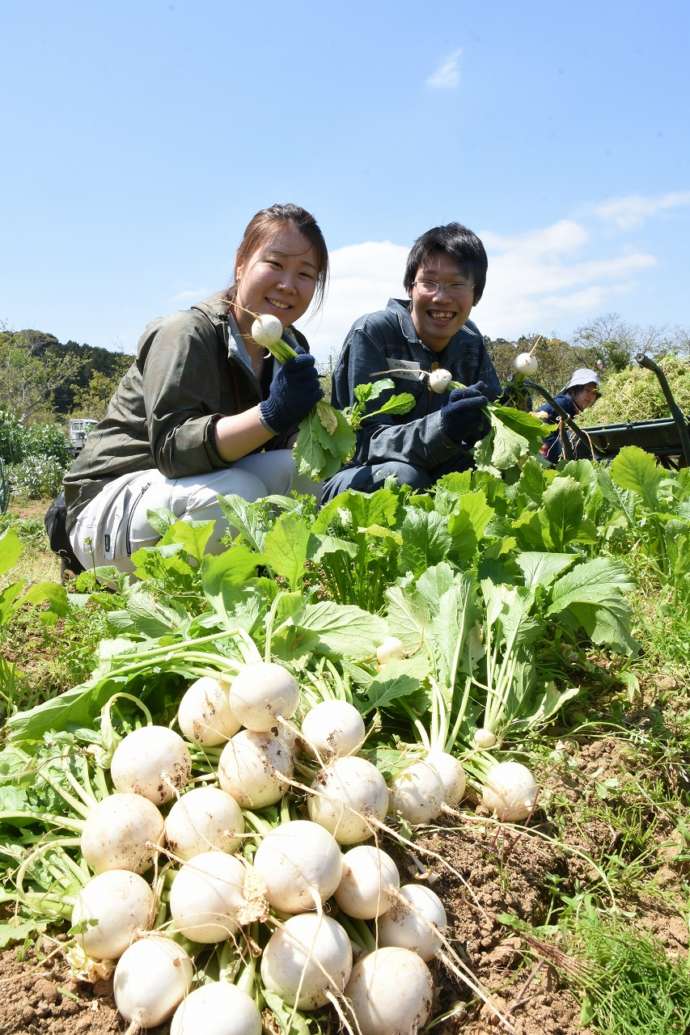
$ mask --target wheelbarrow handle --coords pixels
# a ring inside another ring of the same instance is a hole
[[[638,365],[653,372],[657,378],[677,428],[680,442],[686,466],[690,466],[690,436],[686,419],[683,413],[674,398],[665,374],[658,364],[645,353],[638,353],[635,358]]]

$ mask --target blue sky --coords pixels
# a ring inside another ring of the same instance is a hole
[[[537,331],[567,335],[600,314],[615,312],[632,324],[690,328],[688,269],[690,265],[690,5],[686,2],[636,3],[619,0],[578,3],[361,2],[333,5],[302,2],[223,3],[218,0],[47,4],[0,0],[3,63],[0,102],[3,154],[0,170],[0,322],[12,329],[35,327],[68,339],[132,351],[146,321],[204,296],[229,283],[235,249],[245,224],[257,209],[275,201],[294,201],[310,209],[321,223],[333,258],[332,284],[321,315],[301,321],[320,359],[338,350],[351,321],[399,293],[405,254],[414,238],[432,225],[459,219],[482,235],[489,253],[488,290],[473,316],[485,334],[511,336]]]

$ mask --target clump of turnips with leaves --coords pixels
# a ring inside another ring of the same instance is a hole
[[[310,498],[221,501],[234,537],[222,554],[205,553],[213,523],[173,522],[157,545],[134,553],[134,577],[115,573],[112,596],[104,595],[111,638],[100,641],[96,669],[86,683],[7,719],[7,745],[0,755],[0,828],[5,899],[14,909],[0,935],[18,942],[55,927],[67,931],[63,952],[73,973],[91,982],[112,974],[117,1007],[133,1032],[171,1019],[174,1035],[259,1035],[261,1028],[329,1035],[339,1026],[371,1034],[414,1031],[432,1015],[436,964],[500,1014],[449,938],[445,906],[422,876],[406,885],[389,849],[453,865],[411,833],[441,818],[449,822],[481,801],[486,823],[530,823],[539,809],[539,788],[523,740],[578,694],[568,659],[582,657],[591,643],[600,651],[633,652],[626,571],[607,556],[587,556],[615,496],[589,491],[599,474],[583,461],[552,472],[530,456],[503,479],[490,468],[447,475],[427,494],[388,485],[372,494],[344,492],[317,512]],[[640,464],[629,452],[611,470],[630,487]],[[405,995],[390,996],[391,973],[405,976]],[[82,590],[99,577],[85,573]],[[7,539],[8,562],[17,559]]]
[[[485,408],[490,424],[490,431],[475,445],[475,461],[479,469],[501,474],[522,463],[538,449],[547,432],[542,421],[531,414],[507,405],[489,403]],[[466,387],[454,379],[451,372],[442,367],[431,371],[418,370],[420,380],[426,381],[430,391],[439,395]],[[537,372],[538,362],[532,350],[528,353],[520,353],[514,360],[515,377],[514,386],[519,387],[527,376],[533,376]],[[392,368],[386,374],[403,373],[408,376],[410,372],[407,368]],[[359,402],[359,392],[370,387],[366,385],[355,388],[355,394]],[[376,382],[388,388],[393,386],[390,380]],[[407,412],[403,410],[388,411],[384,408],[381,412]],[[405,396],[392,397],[399,400]]]
[[[386,390],[393,388],[393,382],[389,380],[357,387],[355,404],[342,411],[336,409],[322,398],[300,425],[294,449],[294,457],[299,472],[317,482],[332,477],[354,454],[357,431],[364,419],[380,414],[404,414],[414,406],[414,399],[408,392],[389,398],[380,409],[370,413],[365,413],[366,406]],[[278,362],[284,363],[299,354],[282,339],[283,326],[276,316],[260,315],[255,318],[251,327],[251,337],[260,345],[266,348]]]

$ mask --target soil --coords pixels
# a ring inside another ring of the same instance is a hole
[[[0,1008],[0,1035],[30,1035],[48,1033],[56,1035],[87,1033],[94,1035],[113,1035],[124,1031],[126,1027],[119,1017],[112,1001],[110,982],[99,982],[92,986],[81,985],[69,978],[60,956],[40,962],[35,958],[21,960],[16,949],[7,949],[0,958],[0,987],[2,991],[2,1004]]]
[[[25,500],[20,502],[12,500],[8,509],[9,514],[20,519],[32,519],[43,520],[46,511],[52,500],[42,499],[44,500]]]
[[[443,827],[436,827],[415,838],[416,850],[403,853],[387,845],[400,867],[402,883],[425,880],[443,900],[449,919],[448,939],[452,951],[432,964],[436,988],[435,1016],[453,1012],[453,1016],[433,1025],[433,1035],[493,1035],[505,1029],[457,976],[464,966],[519,1035],[592,1035],[579,1024],[580,1005],[552,965],[548,950],[519,932],[519,920],[535,927],[547,923],[556,880],[561,894],[573,891],[583,879],[592,878],[592,869],[579,852],[601,862],[614,847],[616,837],[608,823],[593,819],[573,824],[566,837],[555,843],[548,839],[549,829],[542,814],[535,815],[531,831],[512,832],[481,815],[481,809],[460,814]],[[107,1035],[125,1032],[127,1027],[115,1011],[110,980],[88,985],[71,979],[61,955],[55,952],[55,942],[45,939],[32,958],[21,960],[15,947],[0,952],[0,1035],[73,1035],[80,1032]],[[596,793],[596,787],[619,778],[626,769],[626,747],[613,738],[578,745],[572,742],[562,749],[570,764],[552,764],[542,780],[545,795],[558,794],[564,800]],[[682,875],[670,849],[665,848],[654,876],[655,885],[663,889],[662,896],[631,891],[630,898],[619,902],[643,928],[661,939],[673,955],[687,956],[688,929],[673,902],[682,891]],[[155,1029],[155,1035],[168,1035],[168,1025]],[[518,927],[506,922],[507,917],[517,918]]]
[[[458,828],[439,831],[418,844],[450,861],[455,873],[449,873],[448,863],[429,858],[428,879],[448,911],[450,944],[483,989],[489,991],[491,1002],[509,1020],[518,1035],[565,1035],[586,1031],[578,1025],[579,1005],[572,993],[561,986],[551,966],[528,955],[528,947],[518,933],[500,919],[506,914],[535,926],[545,923],[550,900],[549,875],[564,870],[566,856],[552,845],[530,835],[505,833],[495,825],[471,817]],[[444,1035],[489,1035],[502,1029],[488,1003],[478,1011],[476,998],[463,990],[449,966],[437,961],[434,967],[438,998],[436,1013],[450,1012],[459,999],[471,1001],[471,1006],[433,1029]]]

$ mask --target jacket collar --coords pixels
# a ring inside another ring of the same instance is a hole
[[[227,294],[224,290],[214,294],[208,298],[192,306],[191,308],[201,310],[217,326],[227,322],[229,313]]]
[[[395,315],[398,321],[401,332],[408,341],[413,344],[419,344],[425,347],[418,335],[411,316],[410,309],[410,300],[390,298],[387,304],[387,309],[391,310]]]

